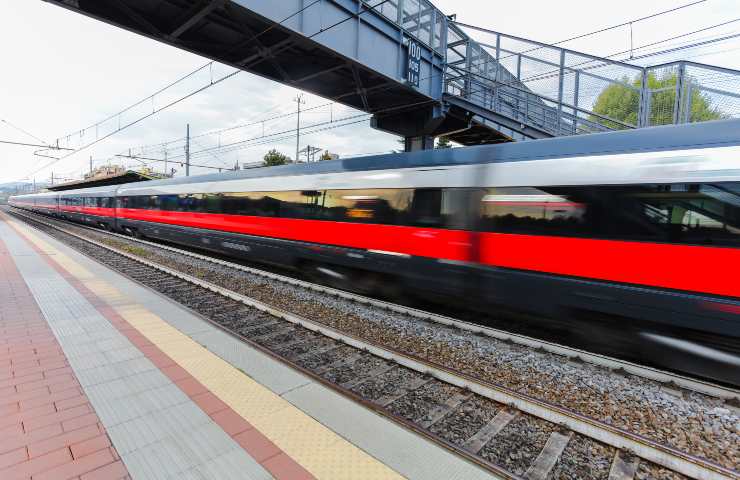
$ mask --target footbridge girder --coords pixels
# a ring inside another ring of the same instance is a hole
[[[582,134],[725,118],[740,117],[740,71],[683,61],[649,67],[641,67],[461,23],[444,15],[428,0],[44,0],[51,3],[211,59],[286,84],[372,114],[372,127],[405,137],[407,148],[430,148],[435,136],[444,135],[464,145]],[[613,90],[629,99],[631,114],[618,118],[597,108],[601,94]]]
[[[412,112],[411,116],[435,116],[442,90],[445,46],[442,42],[447,19],[427,1],[417,4],[426,7],[415,12],[417,21],[408,20],[409,12],[397,12],[395,17],[386,7],[390,3],[353,0],[323,0],[318,2],[305,0],[46,0],[46,1],[125,29],[214,60],[312,93],[370,113],[378,113],[378,124],[384,124],[383,115],[398,112]],[[406,83],[407,45],[411,39],[422,48],[418,86]]]

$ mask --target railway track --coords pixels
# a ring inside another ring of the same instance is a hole
[[[699,478],[703,479],[740,478],[736,469],[686,452],[518,391],[493,383],[414,354],[371,341],[202,279],[197,271],[186,273],[145,259],[134,248],[121,249],[80,234],[85,228],[16,212],[17,216],[88,255],[183,305],[232,334],[342,393],[438,443],[503,478],[547,479],[552,478]],[[363,303],[432,320],[428,314],[266,273],[271,278]],[[682,384],[727,398],[733,391],[650,369],[651,375],[686,383]],[[231,263],[139,240],[137,244],[223,264]],[[504,335],[466,324],[455,327],[489,335]],[[254,270],[232,263],[229,268]],[[456,322],[451,319],[437,318],[438,322]],[[521,342],[537,342],[522,337]]]

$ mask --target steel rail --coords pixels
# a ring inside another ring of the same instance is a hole
[[[483,458],[469,452],[462,448],[398,415],[387,410],[347,388],[342,387],[324,378],[318,374],[286,358],[243,335],[223,326],[193,309],[179,303],[138,280],[128,277],[132,281],[186,310],[224,332],[249,345],[259,351],[320,383],[333,391],[358,403],[366,408],[399,424],[404,428],[429,440],[503,480],[526,480]],[[201,281],[197,278],[141,258],[129,253],[89,239],[68,230],[32,217],[12,212],[17,216],[25,218],[31,222],[26,224],[45,234],[32,223],[42,224],[76,238],[168,275],[185,281],[279,318],[293,324],[300,325],[313,332],[318,333],[351,346],[373,353],[370,349],[359,346],[355,343],[343,340],[342,335],[336,335],[309,321],[205,281]],[[83,252],[79,252],[94,261],[99,261]],[[390,357],[381,357],[387,360],[394,360]],[[118,272],[125,276],[124,272]]]
[[[88,238],[64,228],[25,215],[21,215],[32,221],[45,225],[79,239],[219,294],[264,312],[360,349],[364,349],[381,358],[393,361],[412,370],[432,376],[443,382],[466,389],[497,402],[508,405],[528,414],[565,427],[573,431],[621,450],[626,450],[643,459],[690,477],[701,480],[720,480],[730,478],[740,478],[737,472],[705,459],[691,455],[642,436],[596,420],[565,408],[493,383],[481,380],[420,357],[389,349],[375,342],[371,342],[283,310],[225,288],[144,259]]]
[[[483,335],[505,342],[510,342],[530,348],[542,350],[565,358],[572,361],[583,362],[613,370],[621,371],[665,385],[672,388],[677,387],[714,397],[740,403],[740,390],[724,386],[651,367],[642,366],[635,363],[527,336],[489,327],[418,309],[380,300],[349,292],[266,271],[183,249],[80,224],[74,226],[134,242],[245,272],[273,280],[371,306],[452,327],[476,334]]]

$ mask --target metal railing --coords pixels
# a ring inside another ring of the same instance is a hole
[[[411,36],[443,55],[446,47],[448,21],[447,17],[428,0],[362,0],[368,7],[376,7],[374,10],[403,29],[407,35]]]
[[[568,135],[740,117],[740,71],[683,61],[648,67],[642,67],[450,21],[448,26],[447,65],[445,76],[445,93],[449,96],[458,96],[525,126],[532,127],[554,136]],[[465,30],[473,30],[477,36],[475,40]]]

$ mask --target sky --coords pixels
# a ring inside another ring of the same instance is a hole
[[[60,138],[62,143],[75,147],[89,143],[94,137],[93,130],[79,131],[146,97],[163,86],[206,64],[208,60],[38,0],[1,0],[0,5],[0,38],[3,66],[0,78],[0,140],[52,143]],[[272,147],[294,157],[296,139],[280,134],[227,153],[205,149],[295,128],[295,97],[300,91],[247,73],[242,72],[121,132],[44,168],[51,159],[34,155],[35,148],[0,145],[0,183],[19,180],[49,181],[52,170],[57,179],[77,178],[88,169],[91,156],[95,166],[114,162],[140,167],[141,162],[114,156],[129,153],[163,159],[165,148],[154,145],[184,137],[187,123],[194,138],[191,151],[204,151],[193,157],[193,163],[226,168],[239,163],[258,162]],[[437,0],[433,3],[446,14],[456,14],[458,21],[538,41],[551,43],[685,4],[692,0],[622,0],[607,7],[605,2],[589,0],[506,2],[499,0]],[[709,0],[691,7],[632,25],[632,45],[636,47],[740,17],[740,3],[736,0]],[[302,136],[301,149],[310,144],[345,157],[400,149],[397,137],[371,129],[367,120],[357,124]],[[634,61],[638,64],[656,64],[683,58],[740,70],[740,40],[734,40]],[[123,125],[233,70],[217,64],[202,70],[178,86],[133,109],[121,118]],[[597,55],[608,55],[630,49],[630,27],[624,27],[563,44],[571,49]],[[340,105],[323,106],[328,100],[305,93],[305,111],[301,120],[302,126],[356,116],[362,113]],[[633,53],[637,55],[695,41],[740,32],[740,21]],[[177,160],[183,153],[183,141],[169,144],[167,155]],[[247,123],[254,125],[212,136],[203,133]],[[99,127],[98,135],[117,129],[117,117]],[[176,161],[168,165],[182,175],[185,171]],[[208,170],[194,167],[191,173],[201,173]],[[261,121],[281,114],[287,116],[269,121]],[[163,164],[155,162],[150,164],[162,170]]]

